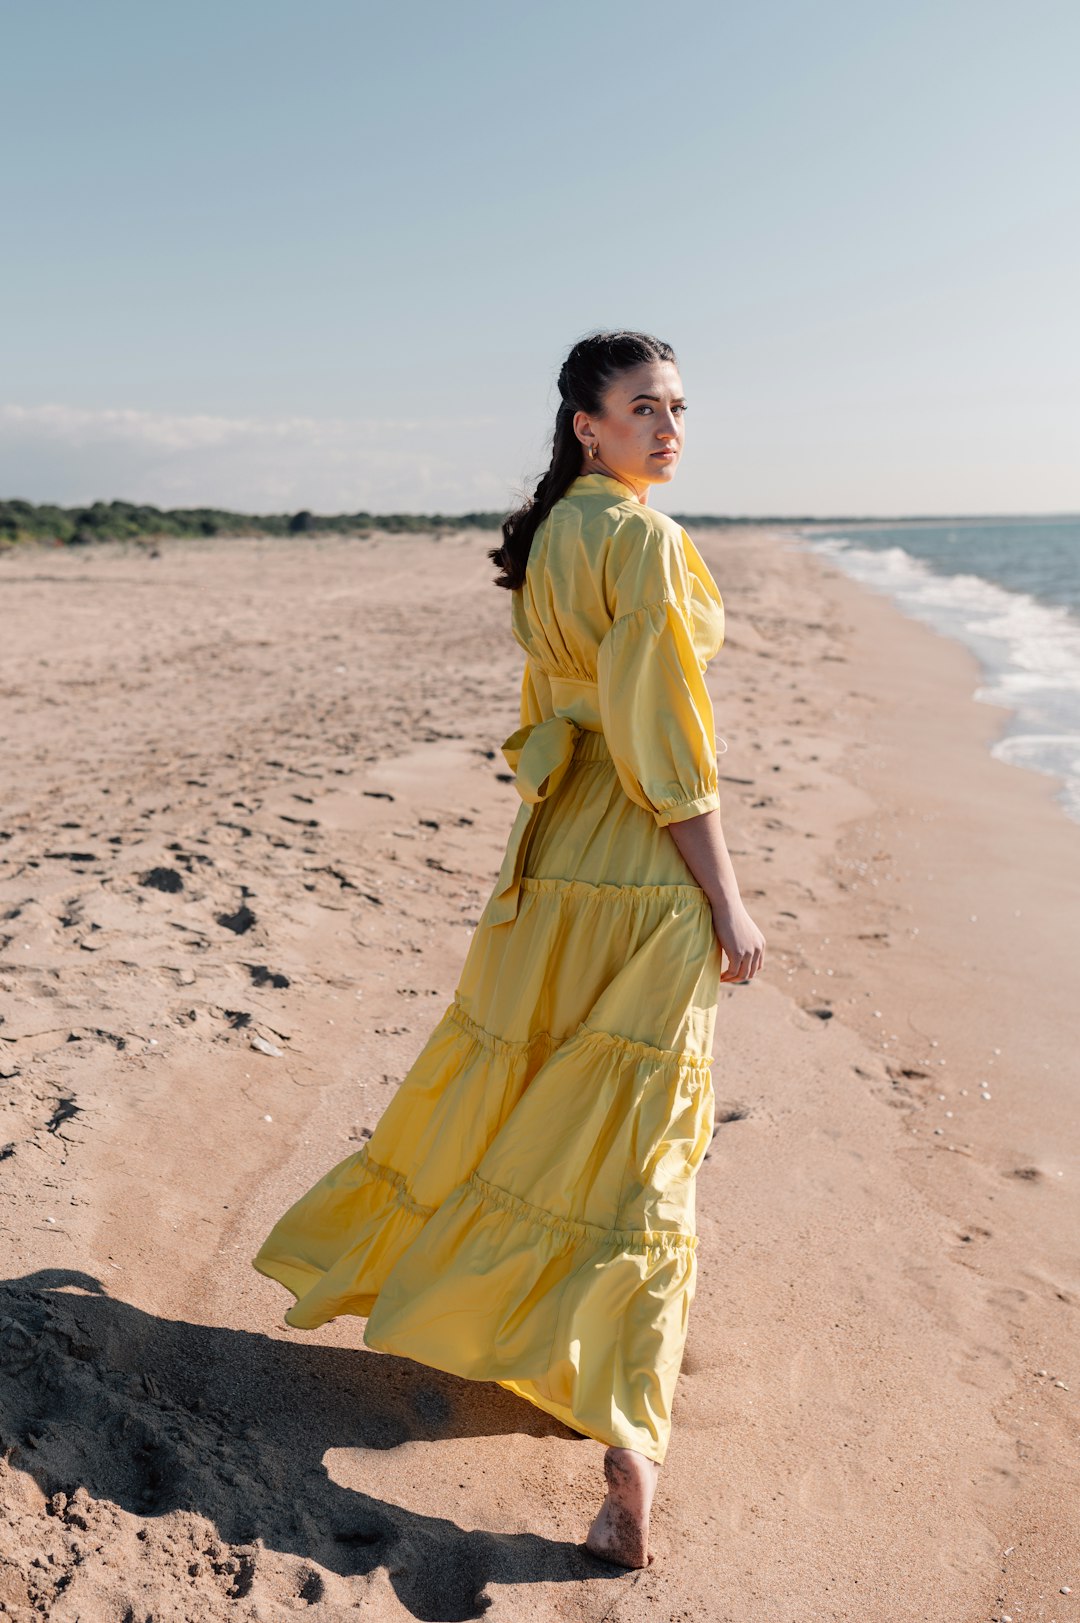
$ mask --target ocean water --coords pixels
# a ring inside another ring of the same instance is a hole
[[[1080,516],[1021,519],[932,521],[816,527],[799,532],[799,541],[865,585],[888,595],[906,612],[965,644],[979,659],[984,677],[975,697],[1010,708],[1012,715],[992,754],[1008,762],[1055,775],[1062,780],[1061,800],[1067,815],[1080,823]]]

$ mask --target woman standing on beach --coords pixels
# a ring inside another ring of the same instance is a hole
[[[724,639],[721,595],[691,541],[676,522],[644,504],[650,486],[672,479],[683,451],[685,401],[672,349],[649,335],[614,331],[576,343],[562,368],[551,465],[532,498],[504,523],[496,584],[512,590],[512,632],[526,653],[519,728],[502,745],[522,799],[497,881],[473,936],[454,996],[363,1149],[336,1165],[280,1218],[253,1263],[297,1296],[285,1322],[309,1330],[340,1314],[367,1316],[366,1344],[466,1378],[495,1381],[605,1445],[606,1496],[585,1540],[590,1551],[630,1568],[647,1565],[650,1506],[670,1435],[670,1411],[695,1283],[694,1179],[713,1132],[711,1053],[719,981],[747,981],[761,968],[765,940],[743,906],[720,824],[713,711],[702,673]]]

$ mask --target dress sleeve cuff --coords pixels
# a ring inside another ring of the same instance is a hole
[[[658,827],[664,827],[671,822],[684,821],[713,810],[720,810],[720,799],[718,790],[711,790],[702,793],[694,798],[670,803],[656,809],[654,814]]]

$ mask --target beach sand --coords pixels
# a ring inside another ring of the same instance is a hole
[[[725,598],[730,637],[709,672],[720,736],[724,823],[748,906],[769,940],[762,978],[721,992],[714,1066],[718,1128],[698,1185],[700,1281],[653,1523],[654,1567],[624,1576],[579,1548],[601,1493],[601,1450],[493,1385],[467,1383],[364,1349],[356,1318],[304,1334],[283,1326],[288,1293],[251,1270],[250,1256],[286,1205],[365,1138],[450,997],[518,804],[498,746],[516,725],[521,661],[480,535],[232,542],[25,552],[0,557],[3,818],[0,824],[0,1216],[7,1267],[0,1305],[0,1612],[72,1623],[371,1618],[672,1623],[977,1623],[1080,1618],[1080,1511],[1076,1491],[1080,1365],[1080,1101],[1074,1052],[1080,834],[1055,801],[1055,783],[990,757],[1005,713],[977,702],[974,659],[769,529],[751,527],[694,534]]]

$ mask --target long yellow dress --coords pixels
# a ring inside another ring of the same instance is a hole
[[[587,1436],[663,1461],[695,1280],[695,1176],[714,1130],[711,1050],[722,961],[708,901],[664,826],[719,807],[713,713],[703,671],[723,642],[723,606],[716,585],[685,531],[608,475],[579,476],[534,536],[524,587],[512,594],[512,630],[526,654],[519,729],[502,745],[522,799],[497,881],[472,937],[456,991],[365,1146],[336,1165],[279,1219],[253,1262],[295,1295],[284,1322],[308,1330],[344,1313],[366,1317],[366,1344],[463,1377],[496,1381]]]

